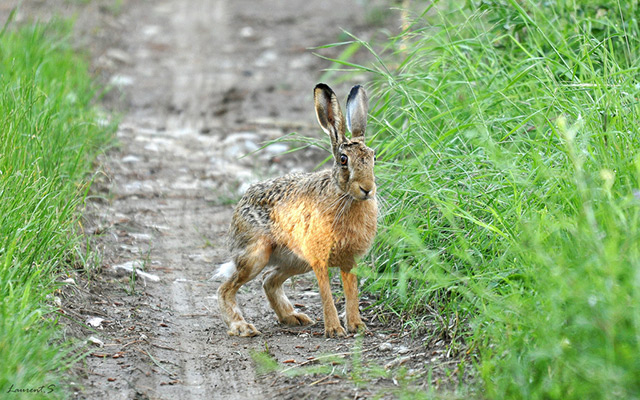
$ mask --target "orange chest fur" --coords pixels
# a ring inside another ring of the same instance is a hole
[[[352,202],[348,208],[343,208],[339,206],[325,209],[310,202],[300,201],[293,204],[282,204],[273,208],[271,217],[274,222],[273,227],[278,230],[274,232],[278,246],[282,245],[304,258],[305,253],[326,254],[332,267],[352,261],[354,257],[363,255],[370,247],[375,236],[377,225],[377,205],[374,199],[368,201]]]

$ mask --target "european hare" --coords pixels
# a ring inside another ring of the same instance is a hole
[[[253,336],[260,333],[253,325],[245,321],[236,301],[236,293],[242,285],[254,278],[268,265],[272,268],[264,274],[263,288],[273,309],[281,323],[291,325],[314,324],[313,320],[303,313],[296,312],[281,287],[289,277],[313,270],[317,279],[324,312],[325,337],[346,336],[346,331],[341,325],[332,296],[328,273],[328,267],[340,267],[346,301],[346,328],[350,333],[366,328],[359,314],[357,279],[350,271],[356,264],[355,258],[368,252],[376,233],[378,212],[374,171],[374,151],[366,146],[364,137],[368,110],[368,102],[365,90],[360,86],[353,86],[347,100],[347,124],[352,134],[351,140],[345,136],[345,120],[336,96],[330,87],[321,83],[314,88],[315,108],[319,124],[331,139],[334,161],[332,169],[314,173],[291,174],[252,185],[236,206],[229,232],[233,261],[222,266],[219,274],[228,278],[218,289],[219,308],[230,335]]]

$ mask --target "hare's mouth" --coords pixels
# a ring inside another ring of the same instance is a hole
[[[375,196],[376,195],[366,194],[359,198],[356,198],[356,200],[364,201],[373,199]]]
[[[349,194],[355,200],[360,201],[364,201],[372,199],[375,197],[375,188],[364,188],[361,186],[357,186],[356,188],[352,188]]]

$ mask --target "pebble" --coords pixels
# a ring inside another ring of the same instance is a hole
[[[245,140],[254,141],[258,141],[260,138],[258,134],[249,132],[240,132],[238,133],[233,133],[226,136],[222,143],[225,145],[240,141],[247,141]]]
[[[132,155],[128,155],[124,157],[120,160],[124,163],[137,163],[141,161],[139,157]]]
[[[386,364],[384,367],[387,370],[392,368],[398,366],[402,365],[411,359],[411,357],[407,356],[403,357],[401,357],[394,360]]]
[[[120,49],[115,48],[111,48],[106,51],[105,55],[109,58],[117,62],[124,64],[130,64],[132,63],[132,59],[130,55],[126,52]]]
[[[133,272],[135,266],[135,271],[136,275],[154,282],[160,281],[160,278],[156,275],[145,272],[138,268],[142,267],[143,263],[139,261],[135,260],[134,261],[130,261],[123,264],[116,265],[112,267],[114,271],[123,270],[129,272]]]
[[[390,351],[393,349],[393,345],[392,344],[387,342],[388,343],[383,343],[379,346],[379,350],[382,351]]]
[[[244,38],[250,38],[254,36],[255,34],[254,29],[250,26],[244,26],[240,31],[240,36]]]
[[[155,143],[149,143],[143,148],[146,150],[150,152],[159,152],[159,146]]]
[[[115,86],[118,87],[125,87],[130,86],[134,83],[134,79],[132,77],[124,75],[113,75],[110,80],[110,84]]]
[[[91,337],[87,338],[87,342],[98,346],[101,347],[105,346],[104,345],[104,342],[94,336],[89,336]]]
[[[270,145],[265,148],[265,151],[273,155],[278,155],[284,153],[289,150],[289,146],[285,144],[281,143],[275,143]]]
[[[159,34],[161,30],[159,26],[155,25],[146,25],[142,30],[143,35],[149,37],[155,36],[155,35]]]
[[[91,317],[86,320],[86,322],[87,324],[93,327],[95,327],[97,328],[101,326],[101,324],[104,320],[103,318],[99,317]]]
[[[137,241],[150,241],[152,240],[152,236],[150,234],[142,233],[129,233],[129,235]]]

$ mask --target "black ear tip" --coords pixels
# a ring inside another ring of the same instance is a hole
[[[353,101],[359,92],[362,91],[364,94],[364,88],[360,85],[356,85],[352,87],[348,96],[347,101],[349,102]]]
[[[319,90],[328,95],[329,95],[329,97],[334,93],[333,91],[327,84],[323,83],[319,83],[315,86],[314,91],[314,93],[317,93],[318,89]]]

